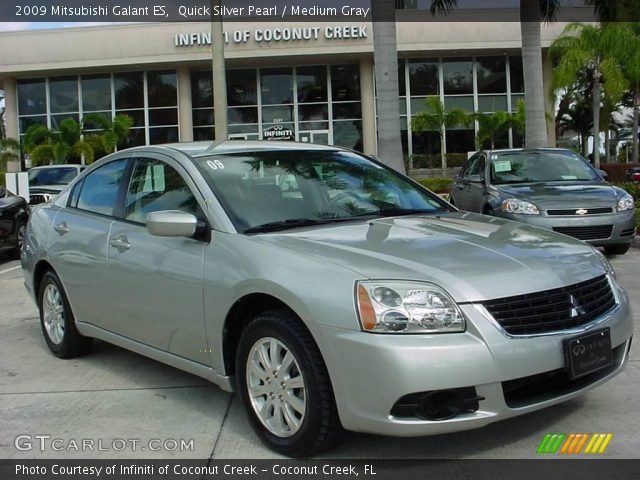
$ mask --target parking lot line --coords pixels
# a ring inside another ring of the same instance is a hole
[[[19,265],[8,269],[2,270],[1,269],[0,274],[2,274],[10,272],[18,269],[22,267]]]

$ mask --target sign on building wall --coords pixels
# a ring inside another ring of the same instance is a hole
[[[266,140],[270,140],[291,141],[295,140],[295,135],[293,131],[289,128],[282,125],[275,125],[270,127],[263,130],[263,138]]]
[[[251,41],[258,43],[285,42],[297,42],[315,41],[323,38],[330,41],[335,40],[364,39],[368,38],[367,25],[334,25],[323,27],[282,27],[247,29],[243,30],[223,31],[225,44],[233,43],[238,44],[247,43]],[[212,44],[211,32],[194,32],[192,33],[179,33],[174,35],[174,42],[176,47],[184,47],[210,45]]]

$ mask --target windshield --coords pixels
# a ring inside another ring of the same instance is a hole
[[[246,233],[281,230],[303,226],[343,221],[369,216],[390,216],[449,211],[447,205],[436,196],[416,187],[399,175],[354,153],[334,151],[279,151],[275,152],[253,152],[249,154],[234,154],[194,159],[238,230]]]
[[[47,168],[31,169],[28,174],[29,184],[32,187],[36,186],[55,185],[65,185],[71,182],[78,175],[78,169],[71,167],[61,167],[59,168]]]
[[[496,153],[491,155],[491,183],[496,185],[518,183],[549,182],[596,181],[601,181],[600,175],[580,156],[571,152],[531,151]]]

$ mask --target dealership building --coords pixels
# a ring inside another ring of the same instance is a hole
[[[80,119],[88,113],[101,113],[110,117],[123,112],[135,120],[125,146],[213,139],[215,134],[211,61],[211,23],[146,23],[142,24],[117,24],[46,30],[30,30],[0,33],[0,86],[6,94],[5,114],[8,137],[21,137],[30,125],[42,124],[54,129],[66,117]],[[376,120],[373,24],[355,21],[349,22],[240,22],[224,24],[229,138],[242,139],[292,138],[299,141],[339,145],[376,155]],[[513,111],[524,94],[522,67],[520,25],[516,22],[427,22],[405,21],[416,12],[397,11],[397,43],[399,62],[399,99],[403,150],[416,167],[427,167],[440,151],[438,132],[411,133],[411,117],[425,108],[425,96],[439,95],[446,108],[460,107],[471,112]],[[447,129],[445,146],[455,163],[474,147],[475,128],[474,124]],[[565,23],[542,24],[543,59],[545,82],[549,86],[552,70],[547,47],[562,31]],[[514,130],[497,140],[500,147],[520,146],[523,140]]]

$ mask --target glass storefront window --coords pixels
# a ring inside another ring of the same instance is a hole
[[[82,101],[83,111],[87,112],[92,111],[111,110],[111,80],[110,75],[90,75],[88,76],[82,76],[81,82],[82,88]]]
[[[333,144],[339,146],[361,151],[362,149],[362,124],[361,120],[353,120],[349,121],[333,121]]]
[[[446,111],[450,111],[454,108],[460,108],[470,113],[472,113],[474,110],[473,96],[452,96],[450,97],[445,97],[444,104]]]
[[[262,123],[275,123],[288,122],[293,121],[293,107],[289,105],[285,105],[283,106],[275,106],[263,107],[262,112]]]
[[[149,122],[150,126],[178,125],[178,113],[177,108],[163,108],[161,109],[155,109],[149,110]]]
[[[49,83],[49,88],[50,110],[52,113],[73,112],[78,112],[78,78],[74,76],[72,77],[68,77],[50,78]]]
[[[192,71],[191,76],[192,104],[193,108],[213,107],[213,94],[212,71]]]
[[[509,56],[510,79],[511,87],[511,92],[516,93],[524,93],[524,82],[523,75],[522,56]]]
[[[114,75],[114,84],[116,107],[118,110],[127,109],[144,108],[144,78],[142,72],[132,72],[128,73],[120,73]]]
[[[256,71],[253,69],[246,69],[244,70],[230,70],[226,72],[227,92],[227,101],[229,106],[238,106],[257,105],[257,94]]]
[[[194,127],[205,126],[209,126],[214,125],[214,109],[210,108],[211,109],[205,109],[193,110],[192,116]]]
[[[339,101],[359,101],[361,98],[360,88],[359,65],[333,65],[331,68],[332,99],[334,102]]]
[[[260,70],[261,96],[263,105],[276,104],[282,104],[293,103],[293,72],[292,68],[268,68]]]
[[[432,59],[428,60],[409,60],[409,75],[410,91],[412,96],[420,95],[418,96],[435,95],[439,93],[439,69],[437,60]],[[466,93],[464,92],[455,92],[458,93]]]
[[[62,121],[66,119],[70,118],[76,121],[77,122],[79,122],[79,116],[78,114],[74,114],[66,113],[67,114],[57,115],[52,115],[51,118],[51,129],[55,131],[59,129],[59,126]]]
[[[507,95],[482,95],[478,97],[478,112],[486,112],[507,111]]]
[[[473,94],[473,69],[471,60],[461,59],[445,59],[443,62],[443,70],[444,92],[445,94]]]
[[[29,117],[20,117],[19,122],[19,126],[20,134],[24,134],[28,128],[32,125],[42,125],[47,126],[47,116],[31,116]]]
[[[327,74],[326,67],[322,66],[314,66],[312,67],[298,67],[296,70],[297,94],[298,102],[302,103],[319,102],[327,102]]]
[[[168,107],[177,105],[177,76],[175,71],[148,71],[147,76],[148,102],[148,107]]]
[[[170,143],[174,143],[179,141],[179,134],[178,127],[162,127],[158,128],[149,128],[149,139],[151,145],[157,144]]]
[[[300,122],[308,121],[323,120],[328,119],[328,104],[312,104],[310,105],[303,105],[299,106],[299,111],[298,113]]]
[[[215,139],[215,127],[198,127],[193,129],[194,141],[207,141]]]
[[[241,107],[239,108],[228,108],[228,124],[237,124],[254,123],[258,123],[258,107]]]
[[[405,62],[408,60],[402,59],[398,59],[398,78],[399,96],[406,96],[406,83],[405,66]]]
[[[119,150],[132,147],[145,145],[145,131],[142,127],[130,130],[126,139],[117,146]]]
[[[18,82],[17,89],[19,115],[29,115],[46,114],[46,87],[44,79],[36,79],[32,80],[22,80]]]
[[[362,115],[361,112],[361,102],[346,102],[344,103],[335,103],[332,105],[333,109],[333,119],[360,119]]]
[[[133,124],[133,128],[138,127],[144,127],[145,125],[144,110],[120,110],[115,113],[120,114],[124,114],[129,116],[133,119],[134,123]]]
[[[506,64],[505,57],[477,57],[476,68],[478,93],[507,93],[506,68]]]

